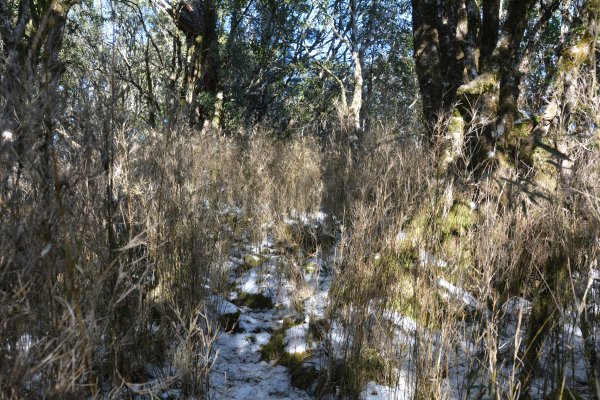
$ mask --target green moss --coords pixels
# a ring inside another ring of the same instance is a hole
[[[257,267],[263,264],[267,259],[263,257],[256,255],[246,255],[244,258],[244,264],[245,264],[252,268],[253,267]]]
[[[364,375],[364,382],[373,381],[383,385],[390,385],[394,383],[390,377],[394,375],[390,373],[392,367],[391,363],[383,357],[377,349],[370,347],[363,350],[360,361]]]
[[[563,54],[561,59],[559,63],[559,71],[565,73],[570,72],[578,68],[587,60],[589,56],[589,52],[590,44],[592,40],[588,35],[584,35],[582,39],[576,44],[567,48]]]
[[[261,346],[261,361],[278,361],[285,353],[285,329],[278,329],[272,333],[270,340],[265,345]]]
[[[242,274],[250,270],[250,269],[258,267],[265,263],[268,259],[267,257],[260,255],[249,254],[244,256],[244,261],[239,268],[238,273]]]
[[[475,222],[475,218],[470,206],[461,202],[458,202],[451,207],[446,217],[440,217],[437,219],[437,223],[441,231],[444,235],[449,235],[464,236],[466,233]]]
[[[316,272],[320,269],[320,267],[317,263],[310,261],[303,266],[303,270],[307,273],[312,274]]]
[[[549,148],[554,148],[554,145],[548,137],[543,140],[547,147],[546,149],[536,146],[530,154],[530,163],[534,168],[535,172],[534,185],[537,192],[544,193],[553,193],[557,188],[559,175],[555,165],[556,161],[559,161],[555,155],[547,150]]]
[[[447,127],[446,140],[444,144],[443,156],[442,156],[441,161],[438,166],[438,175],[444,175],[447,171],[449,166],[456,161],[462,152],[464,138],[465,122],[459,111],[455,109],[452,116],[449,121]]]
[[[415,251],[416,244],[425,238],[425,234],[430,224],[431,214],[427,207],[421,207],[416,215],[412,218],[407,227],[406,231],[402,236],[397,238],[396,243],[396,249],[399,253],[407,251]]]
[[[457,96],[465,95],[476,96],[480,96],[487,92],[491,91],[495,86],[497,82],[497,79],[495,75],[490,73],[485,73],[468,83],[459,87],[457,90]]]
[[[530,122],[523,122],[525,123],[514,124],[512,129],[509,135],[510,138],[521,139],[529,137],[532,131],[533,127],[532,123]]]
[[[414,273],[414,268],[418,265],[419,261],[418,250],[414,247],[406,247],[398,251],[385,253],[379,256],[375,263],[377,269],[376,276],[382,281],[375,284],[377,287],[386,288],[385,295],[385,307],[416,319],[420,318],[420,312],[423,308],[420,302],[421,298],[415,297],[416,285]]]
[[[413,318],[417,318],[422,307],[419,302],[419,298],[414,296],[415,293],[414,288],[414,283],[408,277],[404,277],[398,284],[395,291],[390,295],[386,305],[388,309],[396,311],[406,316]]]
[[[470,245],[470,241],[454,236],[448,236],[442,241],[440,257],[449,263],[453,266],[458,266],[458,272],[466,272],[473,264],[473,253]]]
[[[395,252],[385,252],[377,257],[374,263],[380,274],[392,274],[396,275],[411,271],[418,261],[418,252],[416,248],[412,246],[405,246],[407,247],[397,249]]]
[[[268,309],[273,308],[274,304],[270,298],[259,293],[257,294],[253,294],[245,292],[240,292],[238,299],[235,300],[234,303],[239,306],[244,306],[248,307],[252,309]]]
[[[284,322],[284,327],[273,332],[270,341],[261,347],[261,360],[266,361],[274,361],[277,365],[281,365],[287,368],[290,374],[292,386],[305,390],[309,388],[311,384],[317,380],[319,374],[315,367],[303,365],[304,361],[310,357],[311,352],[295,353],[289,353],[285,352],[285,331],[289,326]]]
[[[451,135],[451,138],[454,138],[454,135],[460,135],[461,138],[463,135],[465,124],[464,119],[459,114],[458,116],[454,115],[449,121],[448,126],[448,134]]]

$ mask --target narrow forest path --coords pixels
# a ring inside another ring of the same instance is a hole
[[[276,242],[270,235],[258,246],[246,242],[233,249],[225,266],[229,274],[230,291],[227,297],[215,299],[223,327],[213,347],[219,352],[210,375],[210,399],[308,399],[315,398],[317,370],[323,367],[322,343],[311,334],[309,325],[324,318],[332,276],[328,261],[318,252],[311,254],[288,243]],[[290,221],[290,225],[297,226],[303,222]],[[316,229],[318,221],[313,221],[312,227]]]
[[[327,313],[330,299],[330,291],[334,274],[335,240],[325,250],[311,242],[306,247],[296,245],[301,241],[279,241],[268,235],[259,245],[243,242],[233,249],[225,266],[229,276],[230,291],[227,298],[220,297],[215,300],[223,328],[213,346],[219,352],[210,375],[210,398],[215,400],[260,399],[313,399],[317,397],[320,381],[329,362],[328,349],[340,347],[344,336],[341,328],[330,325],[330,317]],[[297,233],[313,235],[322,228],[323,215],[313,219],[301,218],[288,221],[289,231],[298,239]],[[391,394],[391,389],[370,382],[361,395],[361,399],[370,400],[399,398]]]

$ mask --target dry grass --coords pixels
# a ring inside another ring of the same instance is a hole
[[[236,236],[259,238],[293,212],[315,212],[320,206],[320,147],[310,138],[281,142],[271,140],[267,132],[245,142],[213,135],[199,136],[183,129],[177,132],[140,131],[126,126],[103,131],[106,141],[99,147],[85,144],[96,136],[91,125],[81,132],[64,132],[56,144],[42,151],[49,153],[52,170],[42,177],[34,149],[18,158],[14,152],[16,143],[3,141],[2,171],[0,275],[0,363],[2,396],[9,398],[38,397],[125,396],[132,391],[150,393],[165,386],[155,381],[139,386],[148,379],[146,365],[176,360],[177,374],[162,379],[171,384],[181,381],[187,394],[204,393],[216,326],[210,313],[205,312],[208,293],[220,293],[225,287],[220,264],[228,256],[230,241]],[[25,127],[16,134],[28,136]],[[170,346],[175,337],[179,346]]]
[[[520,398],[598,396],[598,335],[597,294],[600,169],[597,146],[597,132],[590,126],[592,98],[582,96],[580,111],[554,125],[549,136],[569,158],[537,148],[531,158],[536,164],[512,166],[478,146],[481,127],[469,125],[464,140],[472,142],[469,151],[450,157],[453,137],[446,137],[450,119],[440,118],[438,146],[423,146],[417,141],[403,140],[384,131],[368,132],[363,152],[354,152],[347,146],[330,146],[324,169],[325,201],[341,222],[341,240],[336,258],[336,272],[328,318],[342,326],[343,337],[339,356],[330,360],[325,391],[345,393],[356,399],[369,379],[398,386],[398,391],[413,398]],[[364,359],[365,352],[378,355],[380,375],[373,374],[373,365]],[[409,317],[410,323],[398,323],[397,316]],[[471,120],[478,121],[475,109]],[[560,124],[569,119],[569,127]],[[563,136],[567,129],[573,136]]]

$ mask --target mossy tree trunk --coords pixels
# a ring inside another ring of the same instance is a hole
[[[472,151],[468,153],[471,166],[480,165],[488,155],[496,150],[505,151],[515,147],[515,138],[510,135],[518,118],[518,106],[521,95],[520,86],[523,77],[529,73],[530,64],[523,62],[528,49],[539,50],[539,36],[546,28],[548,22],[558,7],[558,1],[540,3],[533,0],[511,0],[506,2],[506,15],[501,26],[501,9],[499,0],[464,0],[453,2],[434,0],[413,0],[413,21],[414,55],[425,119],[431,139],[435,142],[448,141],[455,150],[451,160],[455,162],[459,148],[468,146],[479,149],[477,155]],[[452,117],[450,129],[445,129],[443,118],[448,115]],[[473,136],[478,138],[475,145],[472,140]]]
[[[190,105],[189,125],[206,128],[212,124],[215,128],[219,128],[221,121],[222,106],[223,98],[219,72],[221,65],[219,41],[217,26],[217,5],[215,0],[194,0],[172,4],[164,0],[159,0],[159,7],[170,16],[177,27],[184,35],[187,43],[186,62],[183,79],[185,96],[185,102]]]
[[[488,186],[492,198],[498,197],[506,208],[515,208],[517,196],[505,195],[507,179],[518,192],[533,193],[542,193],[546,199],[561,199],[563,165],[570,163],[569,155],[560,150],[569,139],[563,135],[576,101],[576,89],[579,70],[593,55],[598,33],[597,25],[600,0],[583,1],[580,7],[569,1],[493,0],[448,2],[437,0],[412,0],[413,16],[414,54],[425,120],[432,143],[441,148],[438,173],[449,181],[456,178],[455,171],[468,170],[468,179],[495,183]],[[572,261],[559,251],[537,261],[536,269],[542,272],[546,287],[535,294],[528,328],[527,349],[520,376],[522,395],[527,396],[544,343],[555,325],[560,305],[553,301],[553,294],[570,295],[564,290],[570,279],[568,266]],[[532,56],[542,51],[552,51],[556,57],[543,73],[547,82],[546,104],[538,109],[528,110],[529,118],[523,118],[520,108],[535,102],[523,86],[523,78],[532,74]],[[553,49],[542,47],[542,37],[552,20],[554,29],[560,23],[560,40]],[[506,13],[502,14],[501,3],[506,4]],[[576,11],[575,17],[564,11]],[[577,26],[570,26],[576,20]]]

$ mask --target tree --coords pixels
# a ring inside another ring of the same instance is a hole
[[[573,10],[588,10],[594,2],[514,0],[503,2],[496,0],[447,2],[435,0],[412,0],[414,55],[425,121],[429,128],[430,137],[434,139],[434,127],[443,116],[451,115],[445,137],[450,137],[455,150],[462,149],[470,143],[470,166],[489,166],[484,161],[488,154],[500,154],[513,160],[516,166],[523,160],[528,168],[532,167],[531,155],[542,138],[538,137],[556,117],[557,104],[565,99],[558,98],[558,91],[568,87],[569,73],[564,67],[568,65],[571,71],[578,67],[561,61],[584,40],[589,46],[589,40],[579,37],[581,29],[571,30],[572,34],[568,35]],[[543,76],[548,93],[543,94],[552,107],[527,111],[536,117],[527,121],[528,127],[523,127],[521,105],[536,103],[541,106],[540,99],[532,99],[521,84],[532,75]],[[542,40],[558,24],[562,33],[550,42]],[[535,54],[547,54],[546,64],[534,63]],[[522,136],[530,136],[537,142],[523,147]],[[455,151],[448,158],[448,163],[455,162],[459,154]],[[480,137],[476,140],[466,135],[467,130]]]
[[[335,81],[339,89],[338,112],[345,126],[351,132],[359,136],[365,127],[365,99],[368,94],[373,94],[373,66],[380,54],[389,54],[391,49],[395,48],[396,36],[401,6],[398,2],[382,0],[336,0],[316,3],[314,15],[308,16],[316,22],[309,28],[320,33],[315,37],[311,37],[304,45],[316,66]],[[346,81],[351,82],[351,94],[347,96]]]
[[[171,4],[165,0],[161,0],[158,6],[170,16],[177,27],[183,34],[186,40],[186,49],[185,53],[186,65],[183,79],[186,86],[186,93],[185,100],[191,107],[189,122],[194,126],[205,126],[213,121],[217,128],[220,123],[223,96],[221,90],[220,71],[221,63],[220,58],[219,37],[217,27],[217,5],[215,0],[201,0],[181,1],[175,4]]]
[[[457,178],[455,172],[468,169],[467,180],[487,189],[489,197],[500,200],[506,209],[514,210],[518,204],[533,204],[542,199],[551,201],[564,198],[569,182],[563,172],[573,167],[567,145],[576,137],[571,118],[577,102],[576,89],[580,70],[587,62],[591,65],[593,80],[596,75],[594,58],[600,3],[595,0],[580,1],[488,0],[464,0],[453,2],[433,0],[413,0],[413,19],[414,53],[424,115],[431,141],[442,148],[440,175],[451,180]],[[536,261],[535,268],[544,280],[543,287],[529,292],[533,304],[527,332],[526,351],[519,377],[521,396],[527,396],[544,343],[558,322],[559,306],[551,299],[552,293],[567,293],[571,279],[570,265],[576,262],[566,250],[555,244],[553,249]],[[528,90],[523,82],[538,82],[541,93]],[[498,282],[497,290],[509,291],[505,282]],[[591,361],[598,358],[592,345],[589,349]],[[595,98],[597,89],[594,83],[589,97]],[[531,266],[530,259],[523,259],[523,266]],[[526,283],[518,282],[520,288]]]

